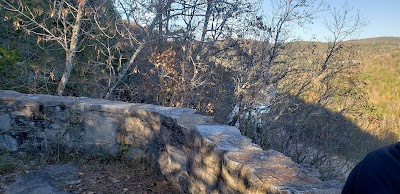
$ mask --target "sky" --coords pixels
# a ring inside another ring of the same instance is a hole
[[[367,20],[368,24],[357,35],[352,37],[352,39],[358,39],[376,37],[380,37],[393,36],[400,37],[400,0],[325,0],[325,2],[329,3],[331,7],[340,7],[346,2],[352,7],[354,7],[354,11],[358,10],[361,16]],[[329,37],[329,33],[326,29],[324,25],[324,15],[320,15],[320,17],[315,20],[314,24],[306,26],[309,29],[305,29],[297,27],[295,29],[295,34],[300,38],[304,40],[313,40],[314,36],[315,40],[323,40]],[[268,10],[269,0],[263,0],[263,6],[264,10]]]

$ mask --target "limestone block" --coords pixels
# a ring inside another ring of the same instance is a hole
[[[129,147],[125,155],[125,156],[127,159],[135,161],[140,160],[146,158],[147,158],[147,156],[145,152],[146,151],[140,148],[134,147]]]
[[[269,189],[274,192],[288,191],[292,192],[297,191],[302,191],[316,188],[320,188],[323,186],[323,182],[311,172],[307,169],[302,168],[301,166],[279,152],[272,150],[267,151],[252,151],[230,152],[224,156],[224,160],[229,169],[235,169],[232,164],[237,163],[238,165],[242,164],[248,168],[245,172],[241,172],[242,179],[247,180],[250,189]]]
[[[88,150],[93,148],[107,151],[114,154],[118,151],[118,147],[116,141],[117,132],[119,128],[119,122],[117,119],[110,117],[98,112],[89,112],[85,114],[84,125],[84,133],[82,139],[82,143],[88,145]]]
[[[179,144],[181,148],[181,149],[185,154],[187,157],[192,157],[194,154],[195,153],[192,147],[187,144]]]
[[[237,192],[245,193],[247,189],[243,182],[243,181],[240,180],[239,177],[232,174],[223,166],[221,170],[221,176],[224,181],[224,185],[236,191]]]
[[[166,150],[162,152],[159,161],[160,166],[162,174],[170,174],[174,172],[175,171],[182,171],[182,170],[186,171],[188,169],[186,168],[187,162],[187,158],[183,152],[177,148],[173,146],[169,145],[166,145]]]
[[[198,115],[194,109],[164,107],[146,104],[136,104],[98,99],[59,96],[22,94],[17,92],[0,90],[0,146],[10,150],[15,150],[29,148],[36,149],[40,146],[47,146],[59,141],[73,149],[82,149],[87,152],[105,151],[115,155],[119,150],[119,144],[128,144],[132,145],[127,151],[127,158],[141,158],[147,156],[157,172],[161,172],[174,186],[184,193],[294,193],[298,194],[325,193],[340,193],[340,187],[325,185],[319,178],[319,174],[292,161],[281,153],[272,150],[264,151],[249,138],[242,136],[239,130],[235,127],[223,125],[213,124],[211,117]],[[8,130],[13,127],[18,127],[24,130],[23,144],[19,144],[22,138],[11,132],[1,134],[1,131]]]
[[[165,146],[165,151],[162,152],[158,162],[161,172],[167,179],[168,180],[176,186],[179,187],[177,188],[185,193],[187,193],[188,192],[190,183],[190,176],[188,175],[187,168],[187,158],[183,152],[179,149],[176,147],[169,145]]]
[[[154,130],[159,130],[160,125],[154,129],[155,128],[152,128],[150,124],[143,120],[139,118],[131,117],[126,117],[124,120],[124,128],[126,132],[125,144],[126,144],[147,145],[153,138],[154,140]]]
[[[29,94],[24,97],[20,99],[26,100],[40,102],[40,104],[41,104],[46,107],[54,107],[59,106],[66,107],[70,107],[73,105],[74,101],[74,97],[62,96],[57,96],[38,94]]]
[[[9,114],[2,114],[4,115],[0,115],[0,132],[2,131],[6,131],[10,129],[11,127],[11,120]]]
[[[219,167],[221,163],[221,155],[216,152],[211,152],[207,154],[201,154],[201,162],[207,166],[210,167],[214,167],[219,168]]]
[[[241,135],[239,129],[236,128],[236,127],[221,125],[198,125],[197,124],[196,129],[201,135],[205,137],[214,135],[231,134]]]
[[[64,132],[63,134],[59,134],[62,135],[62,141],[65,146],[71,149],[77,148],[81,145],[81,141],[83,137],[85,134],[84,129],[79,126],[80,127],[70,127],[68,128],[66,127],[61,130],[57,130],[57,131]]]
[[[189,193],[203,194],[207,194],[208,192],[207,193],[208,188],[206,184],[200,180],[198,179],[194,179],[191,183],[189,190]]]
[[[218,180],[219,174],[220,173],[213,170],[210,168],[193,168],[191,174],[193,174],[198,180],[202,182],[202,184],[212,185],[216,185]]]
[[[128,114],[130,109],[131,105],[130,103],[114,101],[100,100],[96,101],[98,102],[93,102],[90,104],[98,104],[100,105],[98,111],[114,113],[117,113],[122,115],[124,114]]]
[[[12,151],[18,151],[18,144],[17,140],[12,137],[8,135],[0,135],[0,147],[2,147],[7,150]]]
[[[151,111],[152,110],[142,109],[135,109],[138,107],[133,106],[130,110],[128,115],[127,116],[141,119],[144,122],[150,127],[155,129],[159,129],[160,125],[161,125],[163,120],[165,116],[159,114],[159,113]],[[148,105],[152,107],[156,107],[158,106],[152,105]]]
[[[227,193],[232,194],[236,194],[240,193],[240,192],[234,189],[225,182],[223,181],[222,180],[218,186],[218,191],[214,191],[214,193],[219,193],[223,194]],[[247,192],[241,192],[244,193],[249,193]]]
[[[160,129],[160,123],[156,121],[151,121],[138,118],[128,117],[125,120],[125,126],[127,131],[130,132],[134,132],[138,134],[142,134],[147,137],[149,137],[153,136],[153,131],[159,131]]]
[[[168,117],[175,118],[180,118],[185,116],[186,115],[193,115],[196,111],[197,110],[186,108],[176,108],[168,107],[154,106],[153,109],[157,112]]]
[[[200,134],[203,138],[202,143],[204,145],[206,144],[215,145],[217,150],[226,151],[250,150],[263,150],[259,145],[253,144],[251,139],[247,137],[241,135],[239,130],[235,127],[223,125],[199,125],[195,128]]]
[[[36,107],[35,104],[31,104],[33,105],[28,105],[20,108],[17,110],[12,112],[11,114],[17,116],[28,118],[33,117],[38,110],[38,104]]]
[[[181,137],[178,135],[173,134],[173,132],[170,128],[166,128],[168,127],[162,125],[160,128],[160,131],[158,135],[157,133],[157,140],[159,143],[164,145],[172,143],[172,138],[174,138],[174,140],[177,140]]]
[[[145,145],[149,142],[143,140],[143,138],[140,140],[133,135],[134,134],[129,133],[125,135],[121,141],[121,143],[128,145],[138,146]]]
[[[208,153],[214,150],[215,146],[216,146],[216,142],[211,141],[210,139],[204,138],[199,135],[200,136],[196,136],[193,142],[193,148],[202,153]]]

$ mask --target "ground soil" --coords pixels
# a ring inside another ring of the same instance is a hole
[[[79,171],[77,181],[64,186],[63,190],[71,193],[90,194],[126,193],[161,193],[165,194],[172,193],[180,193],[161,176],[156,173],[145,160],[135,161],[130,161],[110,156],[87,156],[67,155],[57,159],[41,156],[28,156],[25,154],[15,154],[2,151],[0,154],[0,193],[4,193],[6,186],[14,182],[17,176],[39,169],[52,164],[72,164],[78,167]]]
[[[119,161],[117,162],[111,162],[105,163],[95,159],[94,160],[90,160],[86,163],[79,166],[80,171],[79,174],[81,182],[67,186],[65,190],[75,193],[80,193],[91,194],[95,193],[99,194],[118,193],[165,193],[163,194],[172,193],[177,193],[177,191],[165,180],[159,176],[157,176],[153,169],[145,162],[136,162],[132,163]]]

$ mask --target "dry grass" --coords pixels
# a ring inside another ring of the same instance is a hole
[[[387,38],[385,39],[371,39],[360,44],[361,51],[358,57],[361,62],[361,66],[362,68],[358,78],[365,83],[363,87],[369,104],[370,104],[370,109],[365,109],[363,112],[373,120],[366,130],[383,137],[389,135],[392,137],[386,137],[393,141],[400,141],[400,38]]]
[[[358,96],[366,101],[364,105],[361,101],[349,114],[344,113],[344,115],[353,121],[360,129],[373,135],[379,139],[389,143],[400,141],[400,38],[392,37],[385,37],[381,38],[375,38],[351,41],[345,42],[345,45],[356,51],[356,55],[352,56],[353,61],[360,62],[354,74],[355,80],[358,84],[355,89],[354,97]],[[326,104],[326,108],[334,112],[338,112],[341,108],[341,104],[346,104],[351,98],[344,98],[339,92],[332,98],[334,103]],[[315,101],[321,93],[318,89],[321,85],[318,83],[314,83],[311,87],[316,88],[304,94],[301,99],[311,103]],[[339,89],[343,88],[343,79],[339,79],[333,86]],[[321,43],[318,43],[318,46],[325,46]],[[303,46],[307,43],[301,43]]]

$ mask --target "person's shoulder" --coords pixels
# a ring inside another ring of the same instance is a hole
[[[374,171],[374,169],[378,171],[382,169],[382,168],[386,168],[392,165],[396,165],[400,163],[400,143],[397,143],[377,149],[368,153],[362,161],[363,168],[369,168],[369,171]]]
[[[343,189],[342,194],[367,193],[400,193],[400,184],[399,186],[400,178],[399,174],[400,172],[400,143],[396,143],[388,146],[377,149],[368,153],[365,157],[352,171],[349,176]]]
[[[399,151],[400,151],[400,142],[396,142],[398,143],[395,143],[391,145],[390,146],[390,147]]]
[[[365,157],[363,161],[368,160],[368,161],[370,160],[374,160],[374,161],[378,160],[382,160],[383,159],[389,155],[389,148],[390,150],[392,145],[390,145],[388,146],[382,147],[373,151],[369,152]]]
[[[390,145],[388,149],[389,153],[395,158],[400,161],[400,142],[397,142],[397,143]]]

